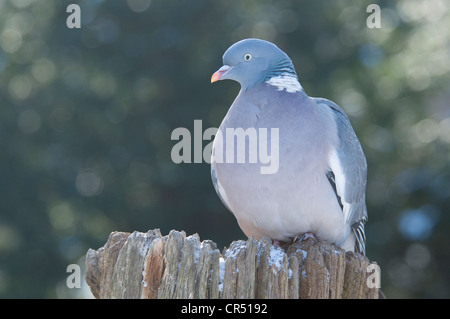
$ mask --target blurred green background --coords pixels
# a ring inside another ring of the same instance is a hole
[[[301,83],[309,95],[329,98],[345,108],[362,143],[369,165],[367,199],[369,218],[366,228],[368,257],[381,265],[383,290],[389,298],[450,298],[450,2],[445,0],[377,1],[381,8],[381,29],[369,29],[366,25],[368,1],[353,0],[279,1],[194,0],[184,1],[138,0],[118,1],[0,0],[0,298],[59,298],[86,297],[86,289],[68,289],[66,267],[73,262],[82,265],[86,249],[102,247],[111,231],[143,231],[159,227],[164,235],[174,228],[215,241],[221,248],[238,239],[245,239],[234,218],[221,203],[211,185],[209,164],[173,164],[170,155],[174,142],[170,138],[173,128],[185,127],[192,131],[195,118],[203,120],[203,128],[218,127],[240,86],[230,80],[210,85],[210,77],[222,64],[221,55],[233,43],[246,37],[257,37],[273,41],[293,59]],[[66,7],[73,2],[81,6],[82,29],[68,29]]]

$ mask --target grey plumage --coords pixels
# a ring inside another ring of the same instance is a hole
[[[230,141],[216,138],[214,142],[211,169],[213,184],[223,203],[235,216],[245,234],[256,238],[267,236],[277,241],[288,241],[303,233],[310,232],[345,249],[365,253],[364,223],[367,219],[365,196],[367,167],[364,153],[346,114],[339,106],[329,100],[307,96],[299,82],[292,62],[287,55],[272,43],[256,39],[247,39],[234,44],[223,55],[224,66],[213,75],[212,82],[224,79],[237,80],[242,88],[219,127],[223,137],[228,128],[255,129],[257,139],[264,137],[259,129],[278,129],[279,169],[273,174],[261,174],[260,163],[252,163],[248,161],[250,155],[249,142],[245,146],[246,163],[217,161],[216,155],[219,150],[229,151]],[[232,147],[235,156],[238,150],[234,143]]]
[[[365,240],[364,224],[368,219],[365,201],[365,196],[367,173],[367,163],[363,151],[355,133],[347,116],[343,110],[338,105],[333,102],[323,98],[312,98],[318,103],[323,103],[329,106],[334,112],[338,130],[338,135],[340,142],[340,146],[337,150],[338,155],[341,160],[345,176],[348,181],[345,186],[345,202],[350,204],[346,218],[346,222],[351,225],[353,231],[356,238],[357,250],[365,255]],[[336,193],[340,198],[340,195],[335,188]]]

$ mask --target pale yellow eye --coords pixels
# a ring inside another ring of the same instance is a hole
[[[244,60],[248,62],[249,61],[252,59],[252,55],[248,53],[244,55]]]

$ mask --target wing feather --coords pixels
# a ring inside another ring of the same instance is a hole
[[[346,222],[350,225],[356,238],[355,250],[365,255],[365,240],[364,225],[368,218],[365,198],[367,175],[367,166],[366,159],[359,141],[345,112],[335,103],[326,99],[320,98],[313,98],[319,104],[326,104],[332,109],[334,117],[336,121],[339,140],[339,147],[330,153],[330,169],[333,175],[334,188],[337,196],[340,200]]]

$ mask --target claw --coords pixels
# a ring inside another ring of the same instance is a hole
[[[307,232],[309,233],[305,233],[302,235],[301,236],[299,235],[296,236],[293,241],[294,241],[294,242],[298,240],[299,243],[310,238],[314,239],[315,241],[316,239],[316,238],[313,233]]]

